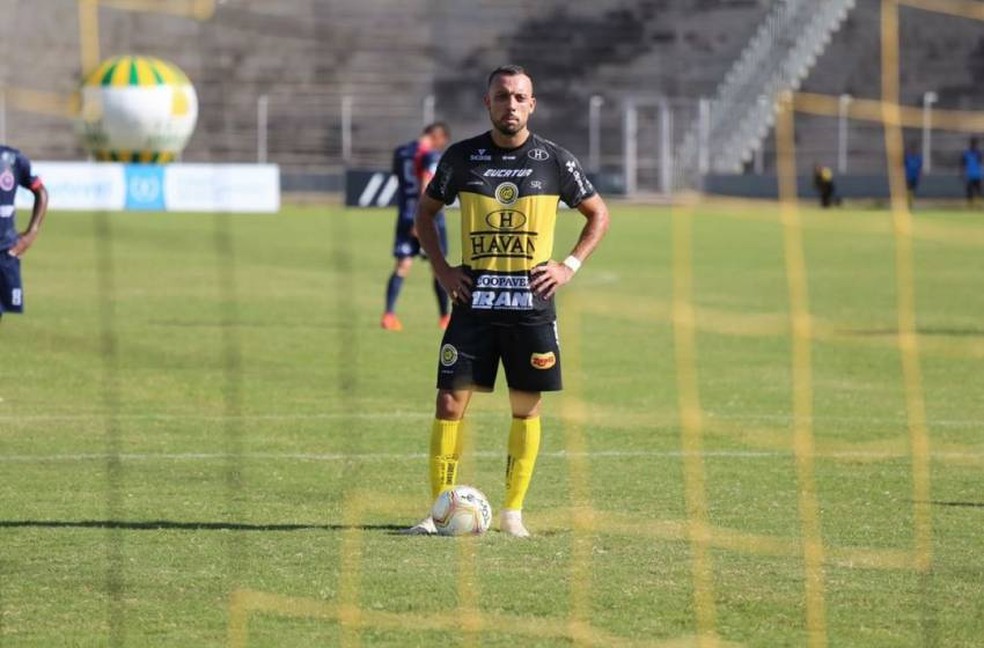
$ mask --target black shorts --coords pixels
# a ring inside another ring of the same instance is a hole
[[[422,256],[423,252],[418,239],[411,234],[414,226],[413,218],[407,219],[402,217],[397,220],[393,251],[393,256],[398,259],[408,257]],[[446,256],[448,251],[448,241],[445,220],[442,213],[435,221],[441,250]]]
[[[493,391],[501,359],[509,388],[529,392],[558,391],[562,389],[560,353],[556,322],[540,324],[518,325],[488,322],[486,317],[478,317],[455,310],[442,340],[438,366],[437,389],[451,390],[472,389],[483,391]]]
[[[0,315],[4,312],[11,312],[18,313],[23,312],[23,294],[20,267],[20,259],[9,254],[7,250],[0,250]]]

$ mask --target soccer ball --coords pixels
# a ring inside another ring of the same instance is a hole
[[[448,536],[471,535],[481,535],[489,529],[492,519],[492,509],[485,495],[476,488],[468,486],[456,486],[442,492],[438,497],[432,507],[431,514],[438,534]]]

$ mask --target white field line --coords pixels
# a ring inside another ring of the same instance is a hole
[[[262,461],[332,462],[357,460],[366,461],[416,461],[428,459],[429,454],[423,453],[245,453],[237,455],[226,453],[122,453],[118,455],[103,453],[0,455],[0,463],[34,463],[104,461],[111,459],[133,462],[171,461],[176,462],[245,460]],[[564,459],[574,457],[587,457],[593,459],[623,459],[627,458],[678,459],[692,454],[676,450],[628,451],[609,450],[581,453],[571,453],[563,451],[543,452],[539,455],[541,459]],[[791,458],[793,453],[782,451],[723,451],[705,451],[697,454],[706,458],[760,459]],[[897,454],[871,451],[840,451],[816,454],[820,458],[845,459],[855,459],[906,458]],[[933,452],[931,456],[935,459],[984,459],[984,453]],[[479,458],[499,458],[503,453],[496,451],[478,451],[472,455]]]
[[[13,415],[0,415],[0,422],[38,422],[53,421],[76,422],[113,420],[120,421],[136,420],[163,421],[179,420],[212,421],[241,420],[245,421],[338,420],[355,419],[374,420],[433,419],[433,412],[422,412],[394,411],[392,412],[330,412],[310,414],[287,413],[281,414],[246,414],[234,415],[183,413],[174,414],[168,413],[115,414],[101,413],[63,414]]]

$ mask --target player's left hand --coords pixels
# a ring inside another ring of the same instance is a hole
[[[551,260],[545,264],[534,267],[530,272],[532,279],[530,286],[532,291],[544,299],[550,299],[560,287],[568,283],[573,278],[574,272],[567,266]]]
[[[8,254],[11,256],[18,257],[22,256],[33,243],[37,233],[27,232],[20,236],[17,242],[12,247],[8,249]]]

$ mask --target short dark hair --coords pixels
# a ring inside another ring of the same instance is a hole
[[[423,134],[431,135],[438,131],[443,131],[445,135],[450,135],[450,130],[448,126],[445,122],[441,121],[435,121],[425,126],[423,130]]]
[[[487,81],[487,88],[490,87],[496,76],[502,75],[509,76],[524,75],[528,77],[532,80],[532,76],[522,66],[510,64],[497,67],[489,74]]]

